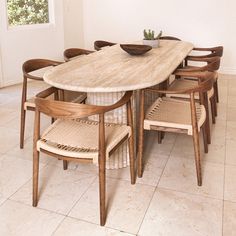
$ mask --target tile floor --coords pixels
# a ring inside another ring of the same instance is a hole
[[[145,160],[145,171],[142,179],[137,179],[137,183],[132,186],[129,181],[129,168],[107,171],[107,191],[108,209],[106,227],[99,227],[98,196],[98,182],[96,166],[84,164],[70,164],[68,171],[62,171],[62,162],[42,155],[40,167],[40,200],[37,208],[31,207],[32,167],[32,141],[33,113],[29,112],[27,118],[25,147],[23,151],[19,149],[19,111],[21,87],[16,86],[0,89],[0,235],[6,236],[25,235],[35,236],[60,235],[107,235],[174,236],[189,236],[200,235],[217,236],[222,235],[227,236],[236,235],[236,104],[236,76],[221,75],[219,80],[220,94],[220,100],[216,125],[212,125],[212,143],[209,147],[209,153],[202,156],[203,162],[203,187],[197,187],[196,180],[192,142],[191,136],[167,134],[162,145],[157,145],[157,136],[155,132],[150,132],[146,135]],[[45,86],[38,83],[32,83],[30,87],[30,94],[36,93],[37,89],[41,89]],[[51,120],[43,117],[43,127],[47,126]]]

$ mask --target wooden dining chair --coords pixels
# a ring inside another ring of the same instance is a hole
[[[189,55],[189,56],[185,58],[185,65],[188,66],[189,66],[189,61],[193,61],[196,60],[200,62],[201,60],[202,59],[207,58],[218,57],[222,57],[223,55],[223,46],[215,46],[217,47],[205,48],[195,48],[194,47],[193,52],[197,51],[200,52],[204,52],[204,53],[200,55]],[[218,81],[218,73],[214,81],[214,89],[217,103],[219,102],[219,98]],[[208,52],[207,55],[205,52]]]
[[[162,36],[158,39],[163,40],[173,40],[180,41],[182,40],[178,38],[173,36]]]
[[[94,49],[98,51],[102,49],[104,47],[109,47],[114,45],[117,43],[114,43],[106,41],[100,40],[98,40],[94,42]]]
[[[38,199],[38,187],[39,165],[39,153],[44,152],[50,156],[62,159],[65,164],[64,167],[67,168],[67,161],[80,161],[98,163],[99,173],[99,185],[100,207],[100,224],[104,226],[106,218],[106,209],[105,205],[106,199],[105,195],[106,189],[106,175],[105,173],[106,161],[119,146],[128,140],[130,164],[131,184],[135,184],[134,159],[134,148],[133,125],[131,102],[132,91],[126,92],[122,98],[113,105],[105,106],[101,106],[81,104],[50,100],[44,99],[58,90],[52,87],[37,95],[35,100],[36,106],[34,134],[33,169],[33,206],[37,207]],[[105,123],[105,113],[123,106],[126,105],[127,117],[127,125],[123,124]],[[57,120],[40,135],[40,114],[43,113]],[[87,119],[90,115],[99,115],[99,121],[95,121]]]
[[[59,65],[63,62],[61,62],[44,59],[32,59],[25,62],[24,62],[22,67],[23,75],[22,95],[21,106],[21,112],[20,133],[20,148],[22,149],[24,146],[24,137],[25,127],[26,111],[29,110],[34,111],[35,109],[35,99],[34,97],[28,98],[27,95],[28,80],[43,81],[42,75],[38,75],[32,74],[34,72],[44,68],[48,68]]]
[[[214,84],[218,76],[217,70],[219,69],[220,65],[220,57],[216,57],[196,58],[192,58],[188,59],[188,61],[192,60],[193,61],[201,62],[205,62],[206,66],[197,66],[199,67],[193,66],[186,66],[177,70],[179,72],[190,71],[194,72],[201,71],[209,71],[213,72],[214,78]],[[190,79],[181,77],[181,79],[177,79],[172,82],[169,86],[168,90],[174,90],[177,88],[185,88],[192,87],[193,85],[198,83],[198,79]],[[207,95],[211,105],[212,123],[215,124],[215,118],[217,115],[217,106],[216,104],[217,100],[215,91],[215,87],[213,87],[208,93]],[[176,94],[175,97],[179,97],[186,98],[186,95],[182,94]],[[199,100],[199,97],[196,93],[195,98]],[[208,107],[208,103],[204,105]]]
[[[180,133],[184,133],[193,136],[193,140],[195,156],[195,160],[197,176],[197,182],[200,187],[202,185],[201,162],[199,136],[200,128],[203,132],[204,148],[206,154],[208,152],[208,148],[205,123],[206,119],[206,111],[204,105],[204,95],[212,86],[214,76],[212,72],[183,72],[179,73],[175,73],[178,75],[195,78],[199,78],[199,84],[187,89],[183,88],[175,91],[167,90],[161,90],[150,88],[145,90],[141,90],[140,99],[140,117],[138,163],[138,176],[142,178],[143,170],[143,148],[144,130],[151,130]],[[144,103],[145,91],[151,91],[163,94],[189,94],[190,98],[190,101],[186,101],[165,97],[160,97],[150,106],[145,115],[144,108]],[[201,98],[200,103],[196,102],[194,96],[198,92]]]
[[[65,50],[63,54],[64,55],[64,59],[66,62],[76,58],[77,57],[83,55],[87,55],[93,53],[94,51],[84,49],[76,48],[69,48]]]

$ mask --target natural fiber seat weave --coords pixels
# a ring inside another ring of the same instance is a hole
[[[182,129],[186,130],[188,135],[192,135],[191,111],[190,107],[190,103],[187,101],[178,100],[170,98],[158,98],[151,106],[148,110],[146,116],[144,120],[144,129],[149,130],[151,129],[151,126],[155,126]],[[196,112],[197,114],[198,128],[200,132],[200,128],[204,122],[206,117],[206,112],[204,106],[196,102]]]
[[[93,159],[94,164],[98,162],[98,122],[89,120],[84,120],[80,119],[76,120],[62,120],[58,119],[43,133],[40,139],[37,143],[37,149],[39,152],[41,148],[50,152],[65,156],[73,157],[78,158],[84,158]],[[129,126],[116,124],[106,123],[105,126],[106,159],[109,157],[109,153],[121,140],[127,136],[130,136],[131,130]]]

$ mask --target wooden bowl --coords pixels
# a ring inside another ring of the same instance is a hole
[[[152,48],[151,46],[145,45],[129,44],[120,44],[120,47],[125,51],[131,55],[142,55],[151,50]]]

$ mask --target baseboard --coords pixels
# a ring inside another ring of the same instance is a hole
[[[224,67],[220,69],[219,72],[219,73],[223,74],[227,74],[236,75],[236,68],[234,68]]]
[[[3,87],[1,88],[6,87],[18,84],[22,83],[22,80],[14,80],[5,82],[4,79],[2,83],[1,82],[1,87],[0,88]]]

